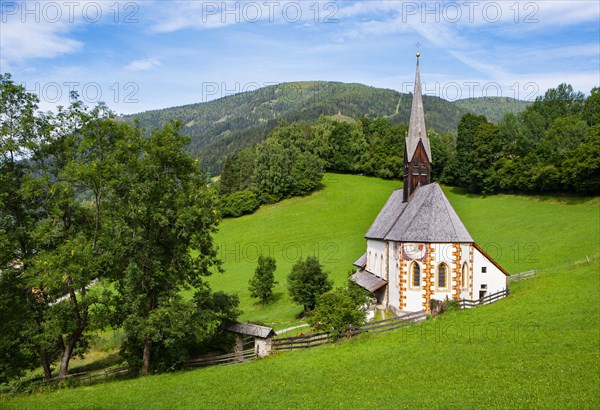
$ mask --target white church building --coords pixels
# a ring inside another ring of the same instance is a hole
[[[430,299],[477,299],[506,289],[508,272],[490,257],[481,247],[476,244],[437,183],[430,183],[432,157],[429,140],[426,131],[420,79],[419,54],[417,54],[416,75],[408,134],[405,140],[403,188],[394,191],[365,235],[367,243],[366,252],[354,263],[358,270],[351,279],[375,295],[379,304],[396,313],[425,310],[430,312]]]

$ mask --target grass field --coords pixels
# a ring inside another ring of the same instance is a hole
[[[493,407],[514,408],[600,408],[598,389],[600,382],[600,211],[598,199],[526,197],[504,195],[488,197],[470,196],[452,188],[444,191],[474,238],[512,272],[538,268],[539,278],[511,285],[511,296],[492,305],[448,314],[398,331],[376,335],[361,335],[355,339],[308,350],[282,353],[244,365],[203,369],[46,393],[0,401],[0,407],[13,408],[194,408],[233,407],[256,408],[399,408],[406,407],[465,408]],[[295,321],[294,315],[302,309],[291,305],[285,294],[284,280],[295,258],[289,253],[293,242],[303,257],[316,250],[337,284],[342,284],[352,261],[364,251],[363,234],[397,183],[354,176],[328,175],[326,188],[306,198],[299,198],[261,209],[257,214],[223,222],[217,240],[223,251],[225,274],[212,277],[212,287],[240,293],[246,320],[263,320],[278,328]],[[254,269],[256,253],[250,254],[251,242],[266,253],[269,245],[278,261],[278,301],[264,310],[247,296],[247,282]],[[337,243],[336,253],[324,248],[328,243]],[[592,263],[582,262],[588,256]]]
[[[327,174],[323,181],[327,187],[303,198],[295,198],[262,208],[254,214],[235,219],[227,219],[222,222],[215,240],[219,247],[225,273],[212,275],[210,282],[214,289],[237,293],[240,297],[243,313],[241,320],[259,322],[280,329],[301,322],[296,317],[303,309],[299,306],[292,304],[287,291],[286,278],[292,266],[298,259],[313,255],[317,256],[337,285],[343,285],[354,261],[364,252],[365,242],[363,236],[392,191],[399,186],[398,182],[372,178],[332,174]],[[256,268],[258,255],[262,254],[274,256],[277,262],[276,279],[279,283],[274,288],[275,302],[265,307],[249,297],[248,282]]]
[[[10,401],[0,402],[0,407],[13,408],[286,408],[499,408],[599,408],[600,358],[599,264],[597,259],[591,263],[544,269],[538,278],[513,285],[511,296],[494,304],[467,311],[452,312],[409,328],[377,335],[362,335],[352,340],[307,350],[282,353],[248,364],[176,373],[23,397]]]
[[[354,260],[364,252],[366,244],[363,236],[392,191],[400,186],[399,182],[356,176],[327,174],[325,180],[326,188],[304,198],[294,198],[274,205],[261,208],[256,214],[223,221],[216,239],[224,265],[225,273],[214,275],[209,279],[214,289],[237,293],[240,297],[243,314],[240,320],[260,322],[279,330],[300,321],[295,316],[303,310],[290,302],[286,286],[286,277],[295,261],[300,257],[317,255],[338,286],[343,285]],[[512,273],[555,264],[566,264],[598,253],[600,215],[598,211],[598,199],[536,197],[501,195],[487,197],[467,195],[454,188],[443,189],[475,240]],[[251,298],[247,289],[249,280],[256,267],[257,257],[261,252],[275,257],[277,261],[275,302],[265,307]]]

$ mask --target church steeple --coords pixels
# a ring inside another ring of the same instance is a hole
[[[416,73],[412,104],[410,116],[408,133],[405,139],[404,164],[404,192],[403,199],[406,203],[418,186],[430,183],[431,163],[432,162],[430,144],[429,139],[426,132],[424,111],[421,90],[420,71],[419,62],[420,53],[417,53]]]

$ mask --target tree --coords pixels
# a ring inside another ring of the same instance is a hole
[[[589,126],[600,125],[600,87],[594,87],[591,91],[590,96],[586,99],[583,110],[583,118],[587,121]]]
[[[249,282],[249,289],[251,293],[251,297],[260,299],[265,304],[269,303],[272,298],[272,293],[274,285],[277,283],[274,278],[274,272],[276,269],[276,262],[273,257],[260,255],[258,261],[258,265],[253,276]]]
[[[118,294],[116,298],[119,305],[117,323],[121,323],[127,336],[123,349],[133,364],[140,364],[143,375],[153,370],[153,360],[159,351],[178,345],[190,331],[198,337],[215,330],[219,312],[233,320],[238,313],[231,305],[237,306],[237,299],[229,298],[220,306],[203,278],[211,274],[211,269],[221,270],[212,236],[218,224],[217,193],[208,188],[196,161],[184,150],[190,139],[180,135],[180,123],[169,123],[162,128],[154,131],[146,140],[139,131],[130,135],[122,151],[122,167],[114,187],[111,212],[113,217],[114,236],[119,246],[116,256],[122,263],[121,273],[114,277]],[[197,289],[195,299],[189,303],[181,301],[179,291],[190,287]],[[180,326],[168,318],[191,317],[196,319]]]
[[[477,131],[480,125],[488,123],[485,116],[478,116],[471,114],[465,114],[462,118],[458,126],[458,130],[456,144],[456,159],[455,168],[456,182],[461,186],[470,190],[478,190],[472,179],[472,172],[474,168],[473,160],[475,157],[474,153],[476,148],[477,140]]]
[[[334,340],[347,333],[348,329],[353,326],[358,326],[364,323],[365,319],[365,312],[361,308],[363,303],[357,301],[356,296],[347,288],[337,288],[320,295],[317,299],[316,308],[309,314],[308,319],[309,324],[316,330],[329,332],[329,337]]]
[[[253,180],[254,168],[256,158],[256,151],[254,147],[250,147],[228,156],[225,158],[221,174],[219,192],[222,195],[227,195],[239,191],[251,188]]]
[[[569,157],[562,163],[562,181],[565,185],[579,193],[598,195],[600,192],[600,123],[590,128],[588,140],[569,153]]]
[[[77,347],[85,347],[85,331],[88,325],[88,308],[93,301],[86,296],[87,287],[92,279],[100,277],[107,268],[103,265],[103,248],[100,243],[102,195],[107,184],[107,170],[113,169],[104,162],[114,142],[108,124],[110,113],[103,105],[89,111],[73,93],[71,105],[66,109],[60,109],[57,115],[35,115],[36,98],[13,84],[9,76],[2,77],[2,131],[3,139],[2,181],[10,184],[2,184],[0,196],[4,197],[0,219],[9,223],[3,227],[11,244],[17,245],[3,253],[4,265],[2,274],[12,278],[12,286],[24,286],[27,303],[19,317],[26,341],[23,345],[38,351],[45,378],[51,378],[51,357],[57,348],[60,352],[59,377],[67,376],[70,359]],[[90,203],[84,199],[91,191],[96,199]],[[99,139],[105,141],[105,145],[97,144]]]
[[[575,92],[570,84],[562,83],[556,88],[547,89],[543,97],[537,97],[534,103],[526,109],[526,112],[533,111],[539,113],[544,120],[546,126],[561,116],[576,115],[580,114],[583,109],[585,101],[585,97],[583,93],[579,92]]]
[[[291,126],[283,123],[270,133],[266,140],[258,146],[256,164],[254,171],[254,185],[261,198],[261,202],[266,203],[275,202],[293,196],[305,195],[318,186],[322,178],[322,162],[313,151],[312,143],[303,124],[295,124]]]
[[[52,132],[40,143],[38,151],[29,159],[35,165],[36,175],[31,177],[29,193],[33,198],[39,198],[44,217],[36,228],[37,253],[31,262],[31,286],[39,291],[45,301],[47,308],[44,313],[44,324],[48,339],[56,340],[61,353],[60,360],[59,377],[66,377],[71,359],[78,348],[87,348],[86,331],[90,323],[90,308],[95,302],[95,296],[88,294],[88,287],[94,279],[101,279],[110,272],[113,259],[111,252],[113,238],[104,228],[103,213],[108,199],[108,190],[116,171],[113,147],[118,145],[129,126],[117,123],[112,117],[112,113],[104,106],[100,105],[90,110],[72,95],[73,101],[67,109],[60,109],[57,115],[52,118]]]
[[[303,305],[305,313],[315,308],[317,297],[322,294],[332,289],[332,281],[328,279],[328,274],[323,269],[318,259],[314,256],[310,256],[305,260],[300,260],[294,264],[288,278],[288,291],[294,302]]]
[[[29,162],[21,160],[34,148],[38,124],[35,115],[38,100],[34,95],[26,92],[24,87],[14,84],[9,74],[4,75],[0,74],[0,314],[2,325],[0,336],[0,383],[19,376],[27,369],[33,367],[36,362],[43,364],[46,379],[51,377],[47,352],[34,343],[34,339],[37,333],[35,323],[39,323],[41,306],[36,301],[27,282],[27,278],[30,268],[30,261],[35,255],[35,228],[43,216],[36,201],[26,197],[24,191],[31,168]]]

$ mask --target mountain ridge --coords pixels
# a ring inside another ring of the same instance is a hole
[[[158,127],[170,120],[179,120],[183,123],[182,131],[191,137],[189,149],[192,154],[201,158],[201,165],[209,175],[218,175],[225,155],[262,141],[279,122],[316,121],[319,117],[340,115],[356,119],[366,117],[372,119],[384,117],[394,124],[404,123],[408,121],[413,94],[355,83],[316,81],[302,81],[276,84],[219,98],[211,101],[147,111],[123,117],[127,121],[138,119],[142,127],[149,129]],[[527,103],[510,104],[508,100],[489,98],[485,101],[468,99],[451,102],[438,97],[423,95],[428,128],[443,133],[454,133],[462,116],[467,113],[493,113],[496,119],[504,112],[523,110]]]

